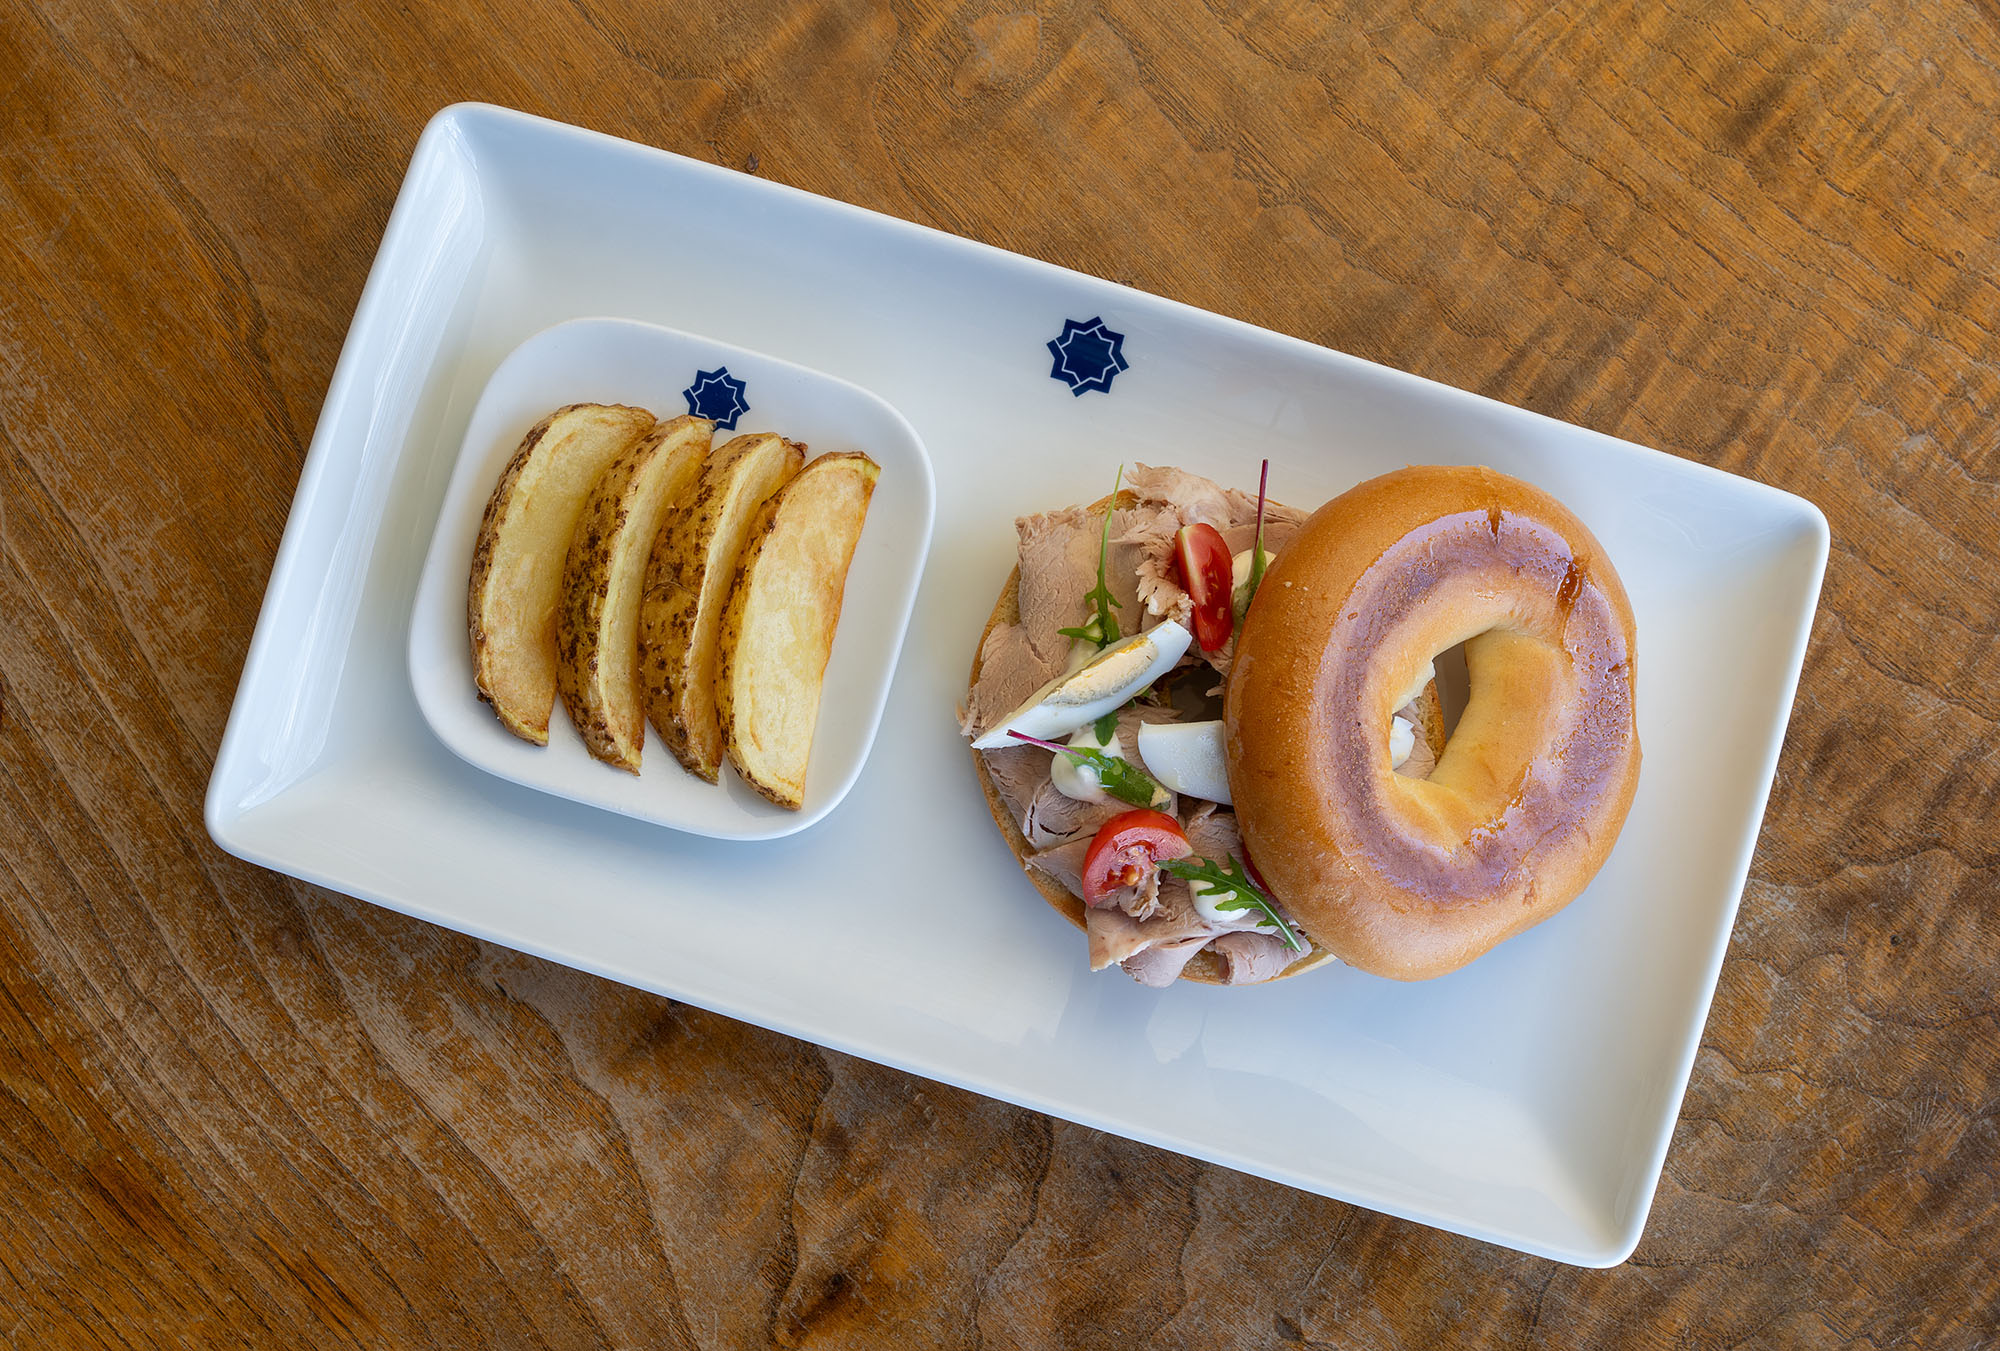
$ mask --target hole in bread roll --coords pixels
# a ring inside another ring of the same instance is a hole
[[[1388,749],[1391,768],[1405,777],[1428,778],[1441,752],[1455,731],[1470,696],[1470,675],[1466,662],[1464,641],[1453,642],[1423,663],[1405,685],[1388,729]]]
[[[1454,733],[1470,696],[1470,677],[1466,662],[1465,643],[1453,645],[1433,658],[1438,698],[1441,708],[1443,732],[1447,739]]]
[[[1548,754],[1560,736],[1561,691],[1571,682],[1570,661],[1561,648],[1539,633],[1503,622],[1469,638],[1461,646],[1467,673],[1467,699],[1429,782],[1458,794],[1480,819],[1497,820],[1518,791],[1536,758]]]

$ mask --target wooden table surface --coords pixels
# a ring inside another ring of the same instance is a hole
[[[2000,752],[2000,284],[2000,23],[1989,4],[1786,0],[1638,3],[1059,3],[1032,6],[532,3],[154,6],[0,0],[0,1341],[14,1346],[999,1347],[1983,1345],[2000,1333]],[[1115,279],[1779,485],[1823,506],[1835,541],[1796,710],[1729,956],[1644,1241],[1622,1269],[1580,1271],[1389,1219],[924,1082],[474,941],[233,861],[205,837],[200,801],[319,404],[415,137],[440,105],[486,99],[647,142]]]

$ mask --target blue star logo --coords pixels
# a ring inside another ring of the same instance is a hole
[[[1081,323],[1066,319],[1061,335],[1045,344],[1055,360],[1050,375],[1067,383],[1073,395],[1079,397],[1087,390],[1109,391],[1116,375],[1129,367],[1122,353],[1124,335],[1106,328],[1100,316]]]
[[[726,366],[712,371],[698,370],[694,381],[683,393],[690,414],[710,419],[721,429],[734,430],[741,415],[750,409],[744,397],[746,383],[729,375]]]

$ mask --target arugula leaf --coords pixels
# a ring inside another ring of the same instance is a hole
[[[1225,911],[1258,911],[1262,914],[1256,921],[1259,928],[1273,928],[1291,951],[1303,954],[1307,947],[1278,914],[1272,901],[1250,880],[1246,869],[1232,857],[1226,856],[1220,862],[1198,857],[1162,861],[1159,866],[1165,871],[1216,896],[1227,896],[1211,902],[1215,909]]]
[[[1122,462],[1114,479],[1114,491],[1106,510],[1102,533],[1097,585],[1084,599],[1096,608],[1093,616],[1085,625],[1058,629],[1061,635],[1093,641],[1101,648],[1120,639],[1121,632],[1116,619],[1110,611],[1114,608],[1122,609],[1122,603],[1108,590],[1107,569],[1111,517],[1116,508],[1116,498],[1122,484]]]
[[[1100,786],[1109,796],[1133,806],[1158,808],[1170,799],[1170,793],[1136,764],[1100,750],[1065,745],[1010,730],[1008,736],[1066,756],[1076,765],[1089,767],[1096,771]]]
[[[1115,709],[1097,720],[1093,729],[1095,739],[1102,746],[1108,747],[1116,733],[1118,713]]]

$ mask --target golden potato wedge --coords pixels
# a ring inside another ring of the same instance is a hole
[[[880,470],[873,460],[860,453],[837,453],[814,459],[764,506],[738,568],[721,627],[716,697],[727,753],[737,770],[758,792],[781,807],[800,810],[826,666],[841,613],[846,576]]]
[[[723,749],[714,696],[716,643],[721,617],[741,550],[761,505],[799,471],[805,447],[769,432],[741,435],[712,452],[691,497],[662,530],[648,567],[640,618],[641,677],[650,719],[681,763],[709,783],[718,782]]]
[[[639,615],[647,566],[668,513],[690,493],[710,448],[713,423],[705,418],[682,416],[660,422],[605,469],[583,510],[570,543],[557,622],[558,688],[567,711],[593,757],[635,774],[639,772],[646,726],[639,681]]]
[[[655,421],[647,410],[617,405],[579,404],[560,408],[529,431],[489,497],[475,548],[468,588],[468,621],[477,689],[511,732],[537,745],[545,745],[557,691],[555,618],[570,540],[589,493],[607,466],[649,430]]]

